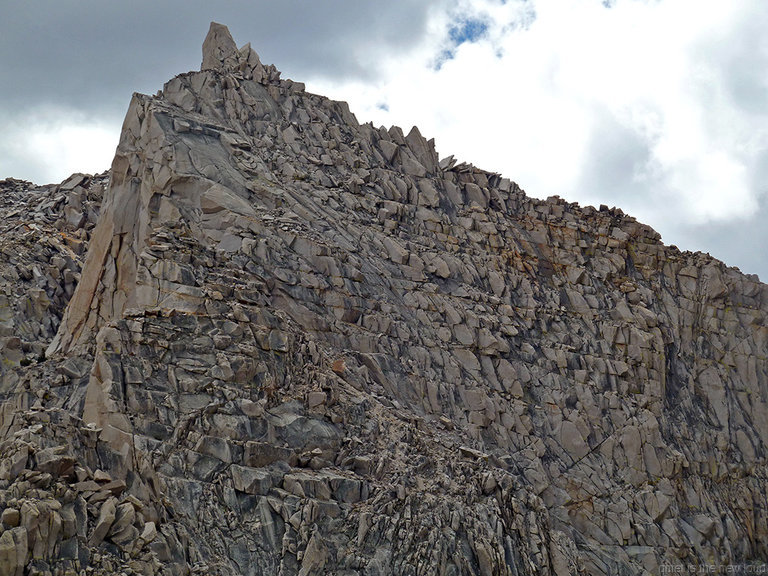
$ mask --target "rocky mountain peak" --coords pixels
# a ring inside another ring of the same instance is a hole
[[[203,43],[203,58],[200,71],[215,70],[222,73],[236,73],[246,79],[254,79],[260,82],[267,82],[271,80],[279,79],[279,72],[272,66],[266,71],[261,63],[257,53],[252,49],[249,43],[238,49],[227,27],[215,22],[211,22],[209,31]]]
[[[224,71],[231,70],[233,71],[240,68],[239,52],[235,43],[227,27],[215,22],[211,22],[210,28],[203,44],[203,58],[201,70],[211,69]]]
[[[215,22],[211,22],[209,31],[203,43],[203,58],[200,71],[209,70],[216,70],[223,73],[237,73],[248,79],[255,78],[259,81],[266,81],[269,77],[264,77],[264,70],[257,53],[251,47],[249,43],[238,49],[227,27]]]
[[[75,175],[58,186],[39,187],[13,179],[0,182],[0,357],[0,574],[273,574],[588,575],[677,573],[685,566],[756,566],[768,556],[768,286],[704,254],[690,254],[662,244],[658,234],[618,209],[583,207],[556,198],[532,200],[510,179],[437,154],[435,143],[418,132],[359,123],[346,104],[315,95],[262,63],[248,44],[239,50],[225,26],[213,23],[204,44],[202,70],[173,77],[157,96],[133,95],[110,172],[101,176]]]

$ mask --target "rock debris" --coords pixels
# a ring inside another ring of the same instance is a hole
[[[60,185],[38,186],[11,178],[0,183],[0,575],[26,575],[485,575],[658,574],[667,566],[755,564],[768,559],[768,321],[768,286],[704,254],[683,252],[661,243],[658,233],[618,210],[529,198],[513,181],[436,153],[435,143],[418,132],[359,123],[346,104],[312,94],[261,61],[249,44],[239,50],[225,26],[213,23],[203,46],[202,70],[174,77],[156,96],[133,95],[111,170],[98,176],[76,174]]]

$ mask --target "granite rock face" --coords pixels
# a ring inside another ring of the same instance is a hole
[[[768,286],[706,255],[664,246],[656,232],[616,209],[581,207],[555,198],[535,201],[508,179],[444,157],[418,132],[359,124],[346,105],[310,93],[262,63],[248,44],[239,50],[225,27],[213,23],[203,46],[202,70],[174,77],[156,97],[133,95],[109,175],[76,176],[59,186],[40,188],[18,181],[1,181],[3,192],[0,436],[0,572],[11,574],[390,574],[479,575],[658,574],[669,566],[741,564],[768,560]]]

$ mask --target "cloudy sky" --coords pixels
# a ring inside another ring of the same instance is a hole
[[[15,177],[42,183],[59,182],[74,171],[99,172],[109,167],[131,92],[154,93],[175,74],[200,67],[202,41],[212,19],[228,25],[239,46],[250,41],[265,63],[275,63],[285,76],[306,83],[309,90],[349,102],[358,119],[381,125],[419,126],[423,135],[436,138],[438,152],[511,177],[533,197],[556,195],[585,204],[617,206],[657,229],[667,244],[705,252],[768,280],[768,105],[768,2],[761,0],[392,0],[386,3],[372,0],[226,0],[135,0],[129,4],[99,0],[37,0],[4,3],[0,28],[0,178]]]

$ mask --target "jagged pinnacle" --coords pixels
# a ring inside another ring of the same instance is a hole
[[[211,22],[209,31],[202,45],[203,57],[201,70],[212,69],[232,68],[238,66],[238,51],[237,46],[226,26],[215,22]]]
[[[260,82],[273,78],[278,80],[279,72],[271,65],[265,72],[258,55],[251,47],[250,43],[245,44],[242,48],[238,48],[227,26],[212,21],[209,30],[202,46],[203,58],[200,70],[217,70],[223,72],[241,73],[246,78],[251,78]]]

